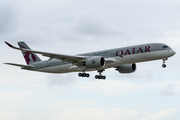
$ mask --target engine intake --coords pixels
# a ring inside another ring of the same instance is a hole
[[[95,56],[93,57],[92,57],[87,60],[86,60],[85,64],[87,67],[88,68],[100,68],[104,66],[105,64],[105,59],[103,57]]]
[[[116,70],[120,72],[121,73],[131,73],[135,71],[136,69],[136,64],[134,63],[132,64],[127,64],[119,66],[118,66]]]

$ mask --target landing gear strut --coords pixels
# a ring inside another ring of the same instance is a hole
[[[165,62],[167,59],[168,58],[164,58],[163,61],[162,67],[165,68],[166,68],[166,66]]]
[[[107,77],[100,74],[104,71],[104,69],[102,70],[98,70],[99,74],[100,75],[95,75],[95,79],[104,79],[105,81],[106,78]]]

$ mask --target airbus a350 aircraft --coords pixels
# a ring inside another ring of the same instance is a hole
[[[43,72],[52,73],[60,73],[77,72],[81,72],[77,75],[80,77],[87,77],[91,76],[87,73],[84,72],[87,71],[93,71],[97,70],[99,74],[94,77],[97,79],[106,79],[106,76],[102,75],[101,73],[106,69],[110,68],[114,68],[121,73],[131,73],[135,71],[136,69],[136,63],[141,62],[156,60],[162,59],[163,61],[162,67],[166,68],[165,62],[167,59],[175,54],[175,51],[165,44],[159,43],[144,44],[140,45],[126,47],[107,50],[102,51],[98,51],[89,53],[73,55],[58,54],[54,53],[43,52],[32,50],[24,43],[26,42],[18,42],[19,48],[12,45],[7,42],[4,42],[10,47],[19,50],[21,50],[27,64],[27,65],[18,64],[12,63],[5,63],[5,64],[17,66],[21,67],[21,69]],[[47,60],[43,61],[34,53],[40,54],[50,58]]]

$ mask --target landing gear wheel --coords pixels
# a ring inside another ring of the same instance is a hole
[[[164,68],[166,68],[166,65],[164,64],[161,66]]]
[[[78,76],[81,77],[82,77],[82,73],[78,73]]]
[[[98,79],[98,75],[95,75],[95,79]]]
[[[91,76],[87,73],[86,76],[87,77]]]
[[[78,76],[81,77],[89,77],[91,75],[88,73],[78,73]]]
[[[82,77],[86,77],[86,73],[82,73]]]
[[[106,77],[106,76],[99,75],[95,75],[95,79],[104,79],[105,81]]]

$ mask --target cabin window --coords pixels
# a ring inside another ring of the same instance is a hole
[[[168,46],[163,46],[163,48],[168,48]]]

